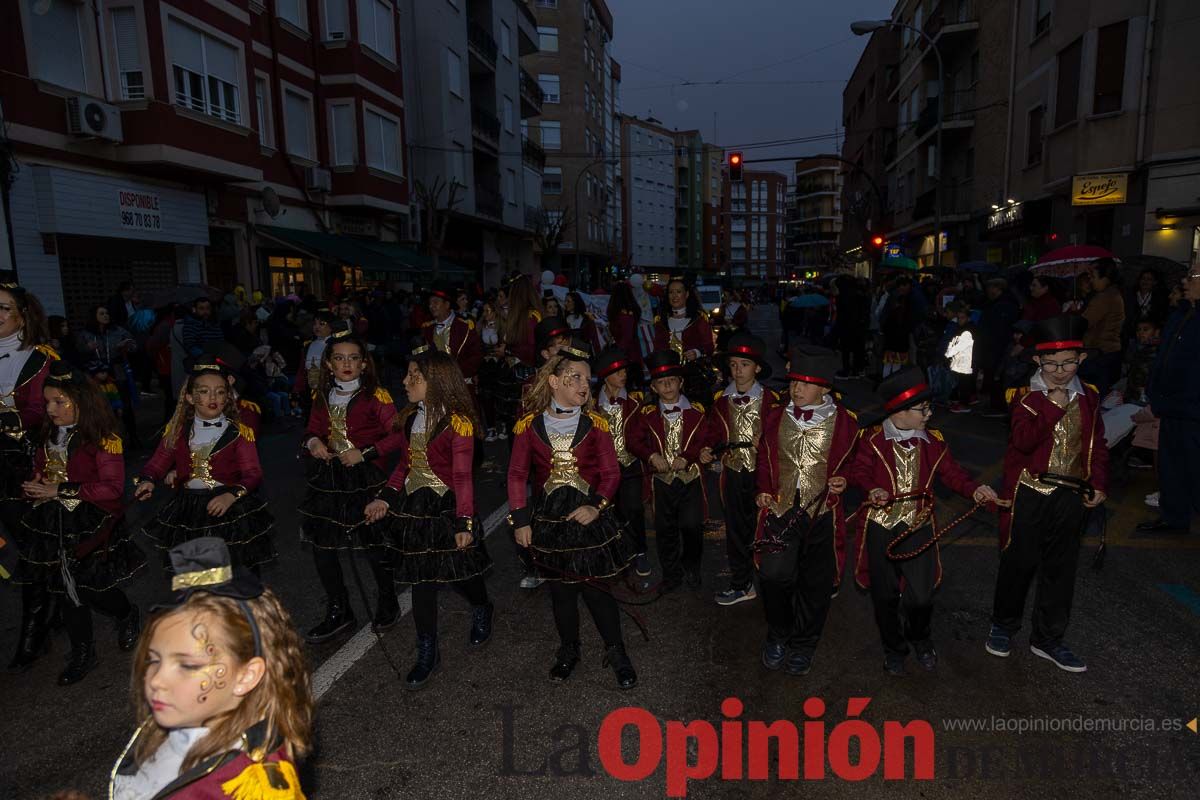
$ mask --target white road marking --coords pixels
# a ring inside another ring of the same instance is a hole
[[[314,700],[318,700],[360,659],[378,642],[369,622],[317,669],[313,676],[312,685]],[[509,511],[509,506],[506,501],[483,521],[484,539],[490,536],[505,520]],[[406,590],[399,597],[402,618],[411,612],[411,591]]]

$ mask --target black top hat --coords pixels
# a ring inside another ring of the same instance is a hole
[[[255,599],[263,593],[264,588],[259,578],[247,569],[233,565],[226,542],[222,538],[209,536],[189,540],[171,549],[169,553],[173,574],[171,588],[173,595],[171,605],[181,605],[193,593],[200,591],[241,600]]]
[[[883,411],[888,415],[911,408],[931,399],[933,395],[923,371],[916,366],[906,368],[886,378],[879,386],[877,390],[878,395],[883,404]]]
[[[569,336],[572,330],[565,320],[559,317],[546,317],[539,321],[535,328],[535,339],[539,350],[545,348],[552,338],[560,336]]]
[[[1088,321],[1079,315],[1061,315],[1043,320],[1035,325],[1032,335],[1033,343],[1032,354],[1037,355],[1048,354],[1065,350],[1084,350],[1083,338],[1088,326]]]
[[[438,297],[452,304],[455,302],[456,294],[456,288],[444,283],[440,283],[435,285],[429,291],[430,297]]]
[[[601,380],[621,369],[627,368],[633,363],[623,350],[615,346],[609,346],[597,355],[594,362],[593,370],[594,376]]]
[[[198,376],[206,374],[215,374],[225,378],[229,373],[228,366],[215,356],[200,356],[191,362],[188,368],[188,373],[193,376]]]
[[[740,330],[731,335],[726,345],[726,350],[719,354],[719,359],[724,362],[733,357],[750,359],[759,365],[761,369],[758,375],[759,381],[764,381],[770,377],[772,370],[766,359],[766,344],[761,338],[746,331]]]
[[[841,365],[840,359],[834,351],[821,347],[798,345],[790,349],[787,377],[789,381],[800,381],[833,388],[836,373]]]
[[[590,345],[584,340],[578,337],[572,337],[569,343],[560,347],[558,351],[558,355],[577,361],[590,361],[592,354]]]
[[[679,354],[673,350],[660,350],[651,353],[645,361],[651,380],[664,377],[683,375],[683,367]]]
[[[83,383],[87,378],[76,369],[67,361],[60,359],[61,360],[51,362],[46,380],[52,383],[61,385],[66,383],[77,384]],[[104,368],[107,369],[108,365],[104,363]]]

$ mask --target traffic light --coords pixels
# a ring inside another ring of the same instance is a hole
[[[868,256],[874,258],[881,258],[884,252],[886,245],[886,239],[882,234],[876,233],[868,233],[864,239],[863,251]]]
[[[741,151],[730,152],[729,161],[729,177],[731,182],[741,182],[743,179],[743,157]]]

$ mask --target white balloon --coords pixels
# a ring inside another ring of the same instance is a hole
[[[543,286],[547,286],[553,283],[555,276],[553,272],[549,270],[545,270],[541,275],[541,282]]]

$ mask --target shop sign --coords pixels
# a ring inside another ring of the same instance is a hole
[[[339,233],[347,235],[374,237],[377,235],[377,228],[375,220],[368,217],[346,216],[340,216],[337,220],[337,229]]]
[[[1127,198],[1128,173],[1113,173],[1078,176],[1073,177],[1071,203],[1074,206],[1114,204],[1124,204]]]
[[[994,211],[988,216],[987,225],[987,229],[990,231],[1017,226],[1023,221],[1024,211],[1024,206],[1020,203],[1005,206]]]
[[[162,230],[162,219],[158,194],[138,191],[118,190],[118,195],[120,222],[122,228],[144,231],[157,232]]]

